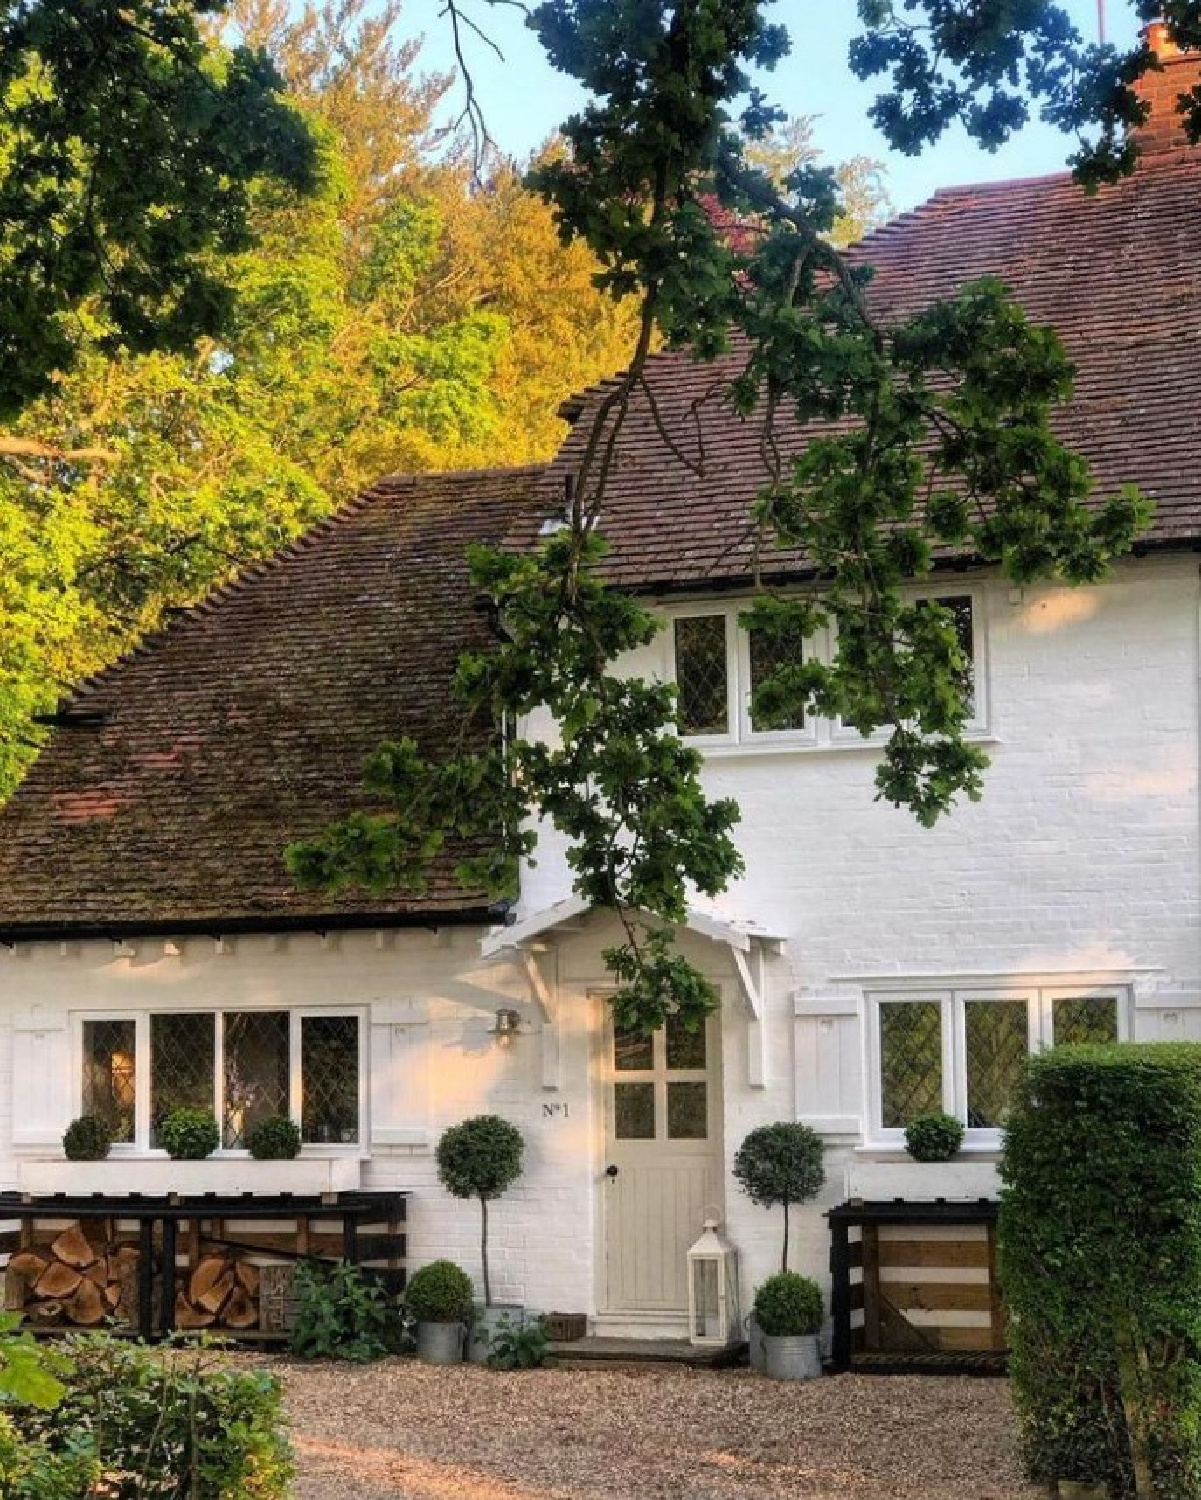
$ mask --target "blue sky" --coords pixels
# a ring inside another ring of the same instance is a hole
[[[832,161],[860,153],[885,161],[888,189],[898,210],[909,208],[943,185],[1034,175],[1061,170],[1073,147],[1070,139],[1036,123],[1002,150],[991,154],[978,149],[958,129],[915,159],[890,153],[865,114],[878,88],[855,80],[846,66],[847,45],[858,30],[854,0],[777,0],[772,16],[787,25],[792,38],[792,55],[763,81],[770,98],[791,113],[818,116],[813,139]],[[554,72],[517,10],[472,0],[473,15],[504,50],[502,63],[477,38],[467,38],[476,86],[493,136],[507,153],[524,158],[584,99],[571,80]],[[442,70],[454,65],[447,24],[437,16],[438,0],[410,0],[411,34],[424,33],[423,67]],[[1110,38],[1122,44],[1133,39],[1137,28],[1127,0],[1106,0]],[[1062,0],[1087,38],[1095,39],[1098,26],[1098,0]]]

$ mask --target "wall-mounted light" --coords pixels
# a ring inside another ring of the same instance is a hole
[[[516,1009],[508,1008],[500,1008],[496,1011],[495,1024],[489,1031],[495,1037],[499,1045],[506,1047],[510,1045],[514,1037],[520,1034],[521,1018],[520,1014]]]

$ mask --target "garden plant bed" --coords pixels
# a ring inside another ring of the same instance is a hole
[[[641,1372],[546,1370],[507,1375],[470,1367],[431,1369],[403,1359],[362,1367],[240,1356],[268,1366],[284,1377],[299,1467],[295,1500],[609,1500],[637,1496],[655,1500],[955,1500],[1033,1500],[1044,1493],[1021,1483],[1007,1385],[1003,1380],[843,1376],[800,1384],[776,1384],[747,1373],[649,1369]]]

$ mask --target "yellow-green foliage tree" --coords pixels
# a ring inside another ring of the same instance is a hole
[[[521,186],[518,171],[502,162],[485,185],[473,185],[454,141],[440,138],[431,117],[449,80],[418,75],[416,47],[391,43],[392,9],[369,14],[361,0],[287,17],[286,8],[257,0],[233,11],[247,41],[270,47],[297,103],[316,127],[321,142],[320,187],[304,197],[278,185],[258,185],[253,197],[254,248],[222,263],[234,308],[221,337],[203,340],[193,352],[115,356],[94,346],[46,397],[27,406],[12,431],[56,452],[106,454],[103,461],[11,457],[0,465],[0,794],[14,785],[39,739],[33,717],[48,710],[70,682],[108,662],[177,605],[193,601],[240,566],[270,553],[382,473],[524,460],[550,455],[564,430],[554,408],[576,387],[612,373],[627,359],[632,316],[590,286],[594,265],[586,248],[560,246],[549,209]]]

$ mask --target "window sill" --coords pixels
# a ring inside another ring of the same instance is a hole
[[[855,1147],[855,1155],[864,1159],[911,1166],[942,1167],[949,1163],[921,1163],[913,1160],[903,1145],[890,1141],[873,1142],[869,1140]],[[1002,1147],[999,1133],[996,1142],[976,1141],[965,1141],[953,1161],[964,1159],[987,1159],[999,1158]]]
[[[869,753],[879,754],[887,742],[883,739],[847,739],[822,741],[793,741],[773,743],[737,742],[705,744],[685,739],[685,744],[700,751],[707,762],[747,758],[752,759],[782,756],[839,756]],[[1003,742],[995,734],[983,730],[969,732],[964,738],[970,744],[995,746]]]
[[[78,1162],[59,1159],[27,1159],[20,1163],[20,1191],[35,1197],[55,1194],[121,1196],[137,1193],[148,1196],[216,1194],[273,1196],[283,1193],[318,1195],[358,1189],[361,1183],[361,1159],[357,1156],[300,1157],[282,1161],[258,1161],[246,1155],[216,1156],[198,1161],[175,1161],[161,1154],[149,1155],[115,1155],[98,1162]]]

